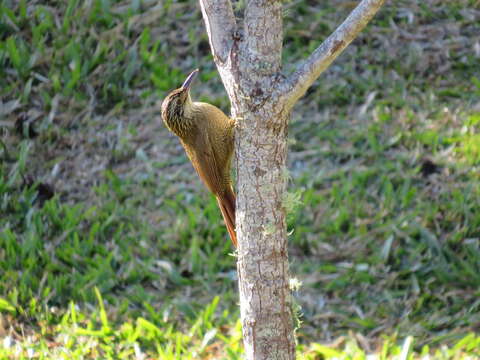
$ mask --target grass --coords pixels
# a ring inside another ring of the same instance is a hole
[[[240,359],[242,351],[234,257],[215,202],[201,187],[179,145],[159,121],[159,102],[192,68],[201,67],[201,78],[193,94],[228,111],[228,102],[213,64],[198,7],[194,2],[71,0],[59,3],[0,0],[0,358],[85,358]],[[303,322],[297,333],[299,359],[363,359],[374,353],[377,359],[469,359],[479,358],[480,290],[480,125],[478,52],[472,44],[479,29],[476,1],[401,0],[387,5],[368,28],[309,91],[292,116],[290,166],[292,180],[288,203],[296,204],[289,211],[291,271],[303,284],[295,293]],[[333,0],[320,4],[298,1],[285,3],[285,67],[306,56],[341,20],[354,4]]]

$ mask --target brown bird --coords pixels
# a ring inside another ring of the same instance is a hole
[[[169,130],[179,137],[187,155],[199,176],[208,189],[215,195],[231,239],[235,247],[237,246],[235,227],[235,198],[230,173],[234,144],[234,130],[235,122],[216,107],[210,104],[201,102],[192,102],[190,94],[190,87],[198,72],[196,68],[186,79],[181,87],[173,91],[163,100],[161,113],[163,120]]]

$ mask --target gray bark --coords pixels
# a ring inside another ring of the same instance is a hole
[[[229,0],[200,0],[202,12],[215,61],[232,105],[232,117],[236,120],[235,141],[237,181],[236,225],[238,244],[238,270],[241,313],[246,360],[281,359],[290,360],[295,358],[295,347],[289,278],[286,223],[283,201],[287,183],[286,171],[287,137],[289,114],[292,107],[321,73],[359,33],[386,0],[363,0],[342,25],[305,61],[288,77],[281,75],[282,33],[282,0],[248,0],[241,35]]]

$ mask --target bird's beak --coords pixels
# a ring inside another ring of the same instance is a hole
[[[187,90],[190,88],[191,84],[196,77],[199,72],[199,69],[196,69],[190,73],[182,85],[182,88]]]

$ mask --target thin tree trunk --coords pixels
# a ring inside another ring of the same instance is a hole
[[[254,106],[244,116],[242,123],[236,128],[237,170],[237,215],[237,234],[242,240],[239,248],[237,266],[239,278],[240,301],[246,359],[295,359],[295,343],[293,333],[293,322],[290,293],[285,214],[282,203],[287,181],[285,170],[287,147],[286,139],[288,115],[270,104],[259,109]]]
[[[314,81],[355,37],[373,16],[385,0],[363,0],[342,25],[305,61],[298,65],[297,70],[287,78],[281,74],[282,34],[282,0],[247,0],[243,26],[238,26],[229,0],[199,0],[214,59],[232,104],[232,116],[236,121],[235,140],[237,183],[236,226],[238,245],[238,268],[241,313],[246,359],[251,360],[281,359],[290,360],[295,359],[295,346],[289,277],[285,213],[283,201],[287,183],[286,167],[288,122],[291,108]]]

